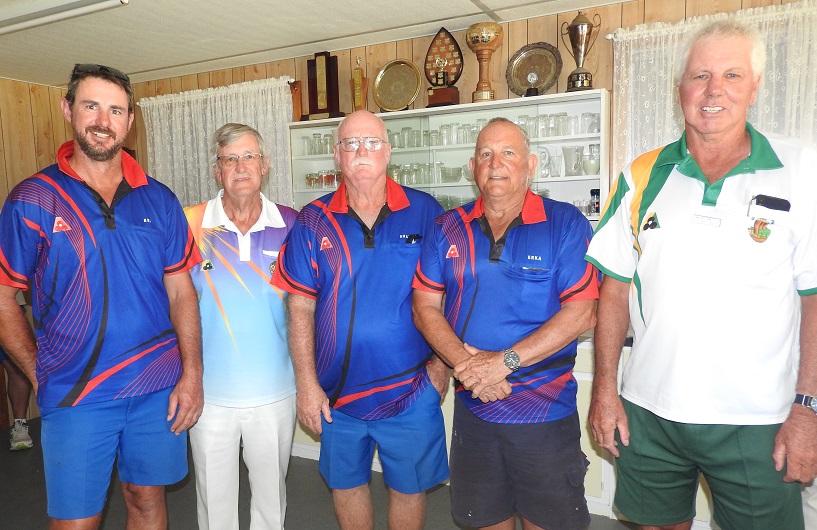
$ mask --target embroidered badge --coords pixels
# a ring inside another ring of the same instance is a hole
[[[206,271],[213,270],[214,268],[212,261],[208,259],[208,260],[203,261],[201,265],[201,269],[202,271]]]
[[[273,275],[277,261],[273,261],[270,265],[269,267],[270,275]]]
[[[446,256],[446,258],[458,258],[459,254],[456,245],[452,244],[448,250]]]
[[[660,223],[659,225],[657,213],[651,213],[646,220],[642,230],[645,231],[649,229],[653,229],[660,228]]]
[[[766,220],[761,218],[757,218],[754,222],[753,226],[748,229],[749,235],[755,242],[762,243],[766,241],[770,235],[772,231],[767,227],[771,224]]]
[[[328,237],[324,236],[321,241],[320,246],[320,250],[322,251],[326,249],[330,249],[334,247],[332,245],[331,243],[328,238]]]
[[[60,217],[56,217],[54,223],[53,229],[53,233],[56,233],[71,230],[71,227]]]

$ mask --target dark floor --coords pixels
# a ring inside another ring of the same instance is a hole
[[[0,431],[0,506],[0,528],[11,530],[45,529],[48,525],[42,457],[39,445],[40,421],[32,419],[30,432],[36,443],[35,449],[19,452],[7,451],[7,431]],[[317,472],[317,462],[308,459],[293,457],[287,478],[288,508],[285,525],[288,530],[320,530],[337,528],[332,508],[331,494]],[[172,530],[196,530],[196,509],[195,486],[192,474],[184,480],[168,488],[167,498],[170,526]],[[428,494],[426,528],[430,530],[458,530],[450,516],[447,486],[440,486]],[[125,508],[117,482],[111,489],[102,529],[124,529]],[[386,529],[385,516],[387,499],[381,473],[373,473],[372,489],[378,529]],[[249,488],[246,473],[242,472],[241,482],[240,519],[241,528],[249,528]],[[589,530],[626,530],[634,527],[621,522],[594,515]]]

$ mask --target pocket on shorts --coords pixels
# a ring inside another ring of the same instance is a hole
[[[590,463],[585,454],[581,452],[581,456],[579,460],[565,470],[565,475],[568,482],[572,487],[583,486],[586,473]]]

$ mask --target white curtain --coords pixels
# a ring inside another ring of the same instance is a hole
[[[287,123],[291,120],[293,108],[287,77],[240,83],[224,87],[196,90],[175,94],[144,98],[138,102],[143,111],[147,133],[148,163],[152,176],[170,187],[185,207],[214,198],[219,189],[213,174],[209,151],[212,134],[225,123],[232,122],[247,124],[259,131],[264,139],[270,161],[270,170],[262,185],[262,192],[272,201],[291,206],[293,202]]]
[[[625,165],[639,155],[678,139],[683,131],[683,117],[677,104],[673,74],[676,53],[686,33],[707,22],[732,16],[743,23],[757,27],[766,42],[768,60],[756,103],[750,108],[749,121],[761,132],[797,137],[817,145],[817,30],[817,0],[806,0],[801,2],[739,11],[731,15],[723,14],[692,18],[674,24],[660,23],[616,30],[613,34],[614,47],[613,132],[613,169],[615,178]]]

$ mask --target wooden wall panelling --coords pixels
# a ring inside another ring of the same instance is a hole
[[[545,42],[557,48],[560,39],[558,29],[558,18],[555,14],[546,16],[538,17],[527,20],[527,27],[528,43],[541,42]],[[557,81],[546,93],[550,94],[557,93],[558,83]],[[568,60],[572,60],[568,57],[562,56],[563,70],[569,65]],[[512,57],[516,51],[512,51],[510,55]]]
[[[753,8],[758,7],[764,7],[772,5],[780,5],[782,0],[742,0],[741,7],[743,9]]]
[[[38,170],[35,152],[35,137],[28,83],[4,79],[0,79],[0,120],[2,121],[4,150],[6,154],[5,159],[6,179],[9,189]]]
[[[457,84],[460,94],[460,103],[472,103],[472,95],[476,88],[479,77],[478,62],[475,55],[466,44],[465,30],[450,32],[457,42],[461,50],[463,57],[463,72]]]
[[[301,90],[303,114],[307,114],[310,112],[309,107],[309,94],[307,68],[307,61],[314,58],[314,54],[309,56],[304,56],[295,58],[295,78],[301,81]]]
[[[696,16],[702,16],[728,12],[733,12],[741,9],[741,0],[686,0],[686,11],[685,16],[688,18]]]
[[[183,92],[193,90],[200,88],[198,82],[198,75],[195,74],[180,76],[180,92]]]
[[[135,149],[137,155],[136,159],[145,171],[149,170],[148,166],[147,141],[146,132],[143,115],[141,108],[137,105],[134,121],[130,135],[137,134],[135,139],[136,145]],[[156,81],[149,81],[147,82],[134,84],[134,96],[137,101],[142,98],[148,97],[152,97],[156,95]],[[134,141],[134,139],[129,140]]]
[[[436,34],[412,39],[412,55],[411,59],[421,72],[421,90],[414,104],[413,108],[417,109],[422,108],[426,108],[428,104],[428,91],[431,86],[425,75],[425,58]],[[463,94],[459,80],[455,86],[459,89],[461,102]],[[457,44],[460,45],[459,41]]]
[[[685,19],[686,4],[685,0],[645,0],[644,6],[645,18],[645,23],[662,22],[675,22]]]
[[[520,49],[530,42],[537,42],[529,40],[528,20],[521,20],[508,23],[506,31],[505,40],[506,46],[504,46],[505,53],[503,53],[502,60],[501,75],[504,82],[505,94],[503,98],[517,98],[521,97],[511,91],[507,83],[506,72],[511,57]],[[497,99],[501,98],[497,92]]]
[[[170,79],[171,87],[171,93],[178,93],[182,92],[181,82],[181,78],[182,77],[178,76]]]
[[[56,153],[60,146],[66,141],[71,139],[72,135],[68,134],[65,125],[67,122],[64,117],[61,107],[61,102],[64,97],[65,91],[54,87],[48,87],[49,99],[49,106],[52,118],[51,121],[53,128],[52,138],[54,151]]]
[[[621,24],[621,28],[630,28],[636,25],[645,23],[645,0],[635,0],[633,1],[625,2],[621,4],[622,9]]]
[[[352,75],[352,69],[356,58],[352,56],[351,50],[348,49],[344,50],[330,52],[330,56],[337,56],[338,72],[338,86],[339,110],[347,114],[352,112],[354,109],[352,94],[352,90],[350,82]]]
[[[155,81],[155,91],[154,96],[171,94],[175,92],[172,87],[172,83],[170,78],[166,78],[164,79],[160,79]]]
[[[227,84],[232,84],[241,83],[245,81],[244,67],[236,67],[231,69],[231,83]]]
[[[6,151],[4,145],[4,127],[2,114],[2,110],[0,108],[0,205],[4,201],[10,190],[9,184],[7,176],[5,160],[6,156]],[[1,94],[0,98],[2,98]]]
[[[412,62],[417,66],[420,72],[420,91],[414,101],[409,107],[410,109],[423,108],[424,105],[419,104],[417,100],[421,98],[425,85],[425,77],[423,71],[423,63],[415,63],[413,55],[413,44],[412,39],[404,39],[396,42],[396,58]]]
[[[210,72],[206,72],[197,74],[197,84],[199,89],[203,89],[210,88],[212,85],[210,79]]]
[[[244,81],[251,81],[263,79],[267,79],[266,68],[265,63],[256,64],[243,67]]]
[[[210,87],[214,88],[229,85],[233,83],[232,76],[232,69],[226,69],[218,70],[210,72]]]
[[[56,158],[56,150],[54,146],[53,136],[54,126],[48,87],[43,85],[29,84],[29,92],[32,111],[32,120],[34,137],[35,155],[37,170],[53,164]]]
[[[370,78],[370,82],[373,88],[368,91],[367,109],[373,112],[378,112],[381,110],[374,101],[374,92],[373,87],[375,79],[379,71],[389,62],[398,58],[396,42],[389,42],[366,47],[366,52],[367,74]]]
[[[293,79],[303,80],[299,77],[296,76],[296,59],[287,59],[279,61],[266,63],[266,78],[278,78],[283,76],[287,76]]]

